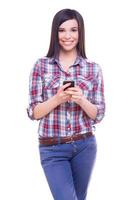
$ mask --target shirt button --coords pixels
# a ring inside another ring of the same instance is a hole
[[[70,73],[66,73],[66,76],[69,77],[72,75]]]
[[[71,125],[69,124],[67,128],[68,131],[71,130]]]

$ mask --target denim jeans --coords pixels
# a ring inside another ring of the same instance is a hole
[[[96,139],[94,135],[93,136],[67,144],[60,144],[56,145],[48,146],[39,145],[40,157],[42,166],[50,188],[52,194],[54,198],[54,200],[85,200],[87,195],[87,191],[92,172],[93,167],[96,156],[96,152],[97,148],[96,143]]]

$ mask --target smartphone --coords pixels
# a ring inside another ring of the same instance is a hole
[[[69,86],[64,89],[65,90],[68,88],[76,86],[75,85],[74,81],[63,81],[63,85],[68,84],[66,83],[71,83]]]

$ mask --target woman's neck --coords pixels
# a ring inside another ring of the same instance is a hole
[[[61,65],[67,69],[68,67],[69,69],[69,66],[73,65],[77,57],[77,52],[76,51],[70,52],[66,52],[60,51],[59,57],[59,61]]]

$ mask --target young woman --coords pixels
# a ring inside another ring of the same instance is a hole
[[[53,20],[50,45],[47,56],[37,60],[30,75],[29,93],[30,101],[28,110],[28,114],[31,119],[40,120],[38,132],[39,134],[39,147],[41,163],[51,191],[55,200],[86,200],[88,186],[90,179],[96,156],[96,141],[95,136],[93,133],[93,126],[97,123],[101,121],[104,116],[105,108],[102,71],[99,65],[94,62],[90,62],[86,57],[85,50],[85,41],[84,24],[82,16],[76,10],[64,9],[56,13]]]

